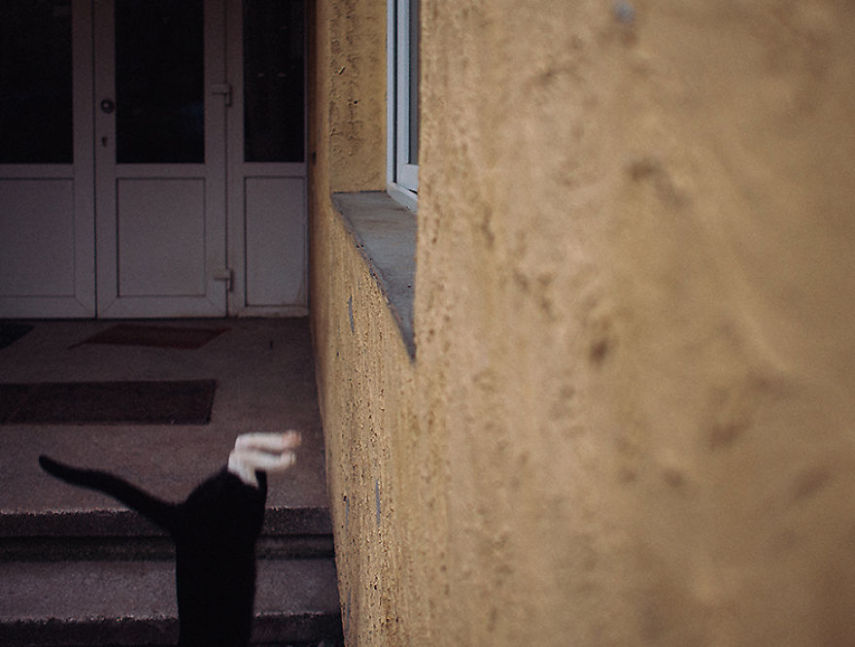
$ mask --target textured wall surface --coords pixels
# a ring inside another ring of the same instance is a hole
[[[334,191],[351,191],[385,188],[386,71],[386,7],[383,1],[337,0],[333,2],[314,2],[313,10],[324,26],[316,32],[318,50],[314,51],[317,71],[324,79],[324,86],[315,97],[313,110],[320,111],[313,118],[325,118],[324,145],[317,148],[328,155],[324,169],[329,171],[330,188]]]
[[[855,636],[855,518],[851,504],[855,473],[855,124],[855,5],[845,0],[666,0],[658,2],[422,0],[422,126],[415,322],[417,357],[411,364],[373,280],[328,204],[329,188],[382,189],[382,126],[358,130],[368,117],[342,119],[348,98],[366,89],[383,109],[383,86],[367,64],[343,94],[335,67],[318,58],[314,134],[319,161],[313,180],[313,309],[346,623],[350,645],[840,645]],[[340,2],[319,3],[316,43],[343,33],[335,16],[376,10],[386,2]],[[371,29],[350,33],[348,56],[379,63],[375,14]],[[350,177],[339,156],[354,155],[366,166]]]
[[[435,477],[428,460],[421,460],[431,439],[416,434],[414,368],[395,321],[365,261],[331,205],[330,194],[335,191],[382,190],[385,186],[385,39],[386,1],[353,2],[341,1],[313,3],[310,78],[310,151],[313,161],[310,181],[312,321],[321,407],[323,415],[343,623],[349,645],[416,645],[429,635],[431,596],[425,594],[425,585],[439,560],[424,548],[437,529],[423,509]]]

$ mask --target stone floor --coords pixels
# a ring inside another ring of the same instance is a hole
[[[0,382],[13,383],[83,381],[216,379],[218,384],[210,424],[193,426],[103,425],[2,425],[0,433],[0,513],[66,511],[88,507],[111,509],[120,507],[100,495],[76,490],[42,474],[36,460],[42,452],[70,463],[112,470],[164,498],[182,500],[199,481],[225,463],[236,436],[245,432],[299,429],[304,435],[296,466],[286,473],[270,477],[269,508],[327,508],[323,440],[317,402],[310,337],[307,319],[241,319],[169,322],[166,326],[225,327],[230,330],[195,350],[78,343],[114,324],[100,321],[62,321],[36,322],[33,331],[0,352]]]

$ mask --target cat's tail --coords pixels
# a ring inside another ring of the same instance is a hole
[[[104,471],[78,468],[64,464],[43,455],[39,457],[39,465],[48,473],[68,483],[102,492],[116,499],[171,533],[175,530],[177,518],[177,506],[161,500],[119,477]]]

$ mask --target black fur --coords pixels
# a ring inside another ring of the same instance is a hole
[[[246,484],[225,468],[199,485],[182,504],[164,502],[122,479],[104,471],[73,468],[41,455],[38,462],[45,471],[66,482],[106,493],[151,520],[170,534],[176,546],[176,585],[180,628],[179,647],[245,647],[249,642],[252,624],[256,574],[255,545],[263,524],[267,488],[265,474],[257,471],[258,489]]]

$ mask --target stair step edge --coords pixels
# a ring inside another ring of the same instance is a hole
[[[165,535],[162,531],[137,513],[129,510],[83,510],[77,511],[0,512],[0,537],[101,536],[156,536]],[[304,508],[275,508],[266,510],[263,535],[316,535],[331,534],[331,522],[328,508],[308,507]]]
[[[6,647],[65,645],[112,645],[175,644],[177,637],[177,617],[174,586],[174,568],[171,562],[66,562],[62,563],[0,563],[0,643]],[[334,562],[329,559],[259,560],[259,568],[255,634],[257,642],[296,642],[335,638],[340,630],[340,613]]]
[[[163,560],[175,560],[175,546],[168,536],[111,537],[102,535],[86,537],[79,536],[37,537],[0,537],[0,562],[119,561]],[[334,543],[331,535],[275,535],[259,537],[256,548],[256,554],[259,559],[331,558],[334,554]]]
[[[6,647],[134,647],[144,645],[175,645],[178,637],[178,618],[130,618],[108,619],[93,619],[81,621],[54,619],[39,621],[17,621],[12,623],[0,622],[0,643]],[[316,645],[325,641],[330,645],[341,645],[342,635],[340,614],[330,613],[320,613],[285,616],[257,616],[253,629],[252,644],[272,644],[295,643]]]

